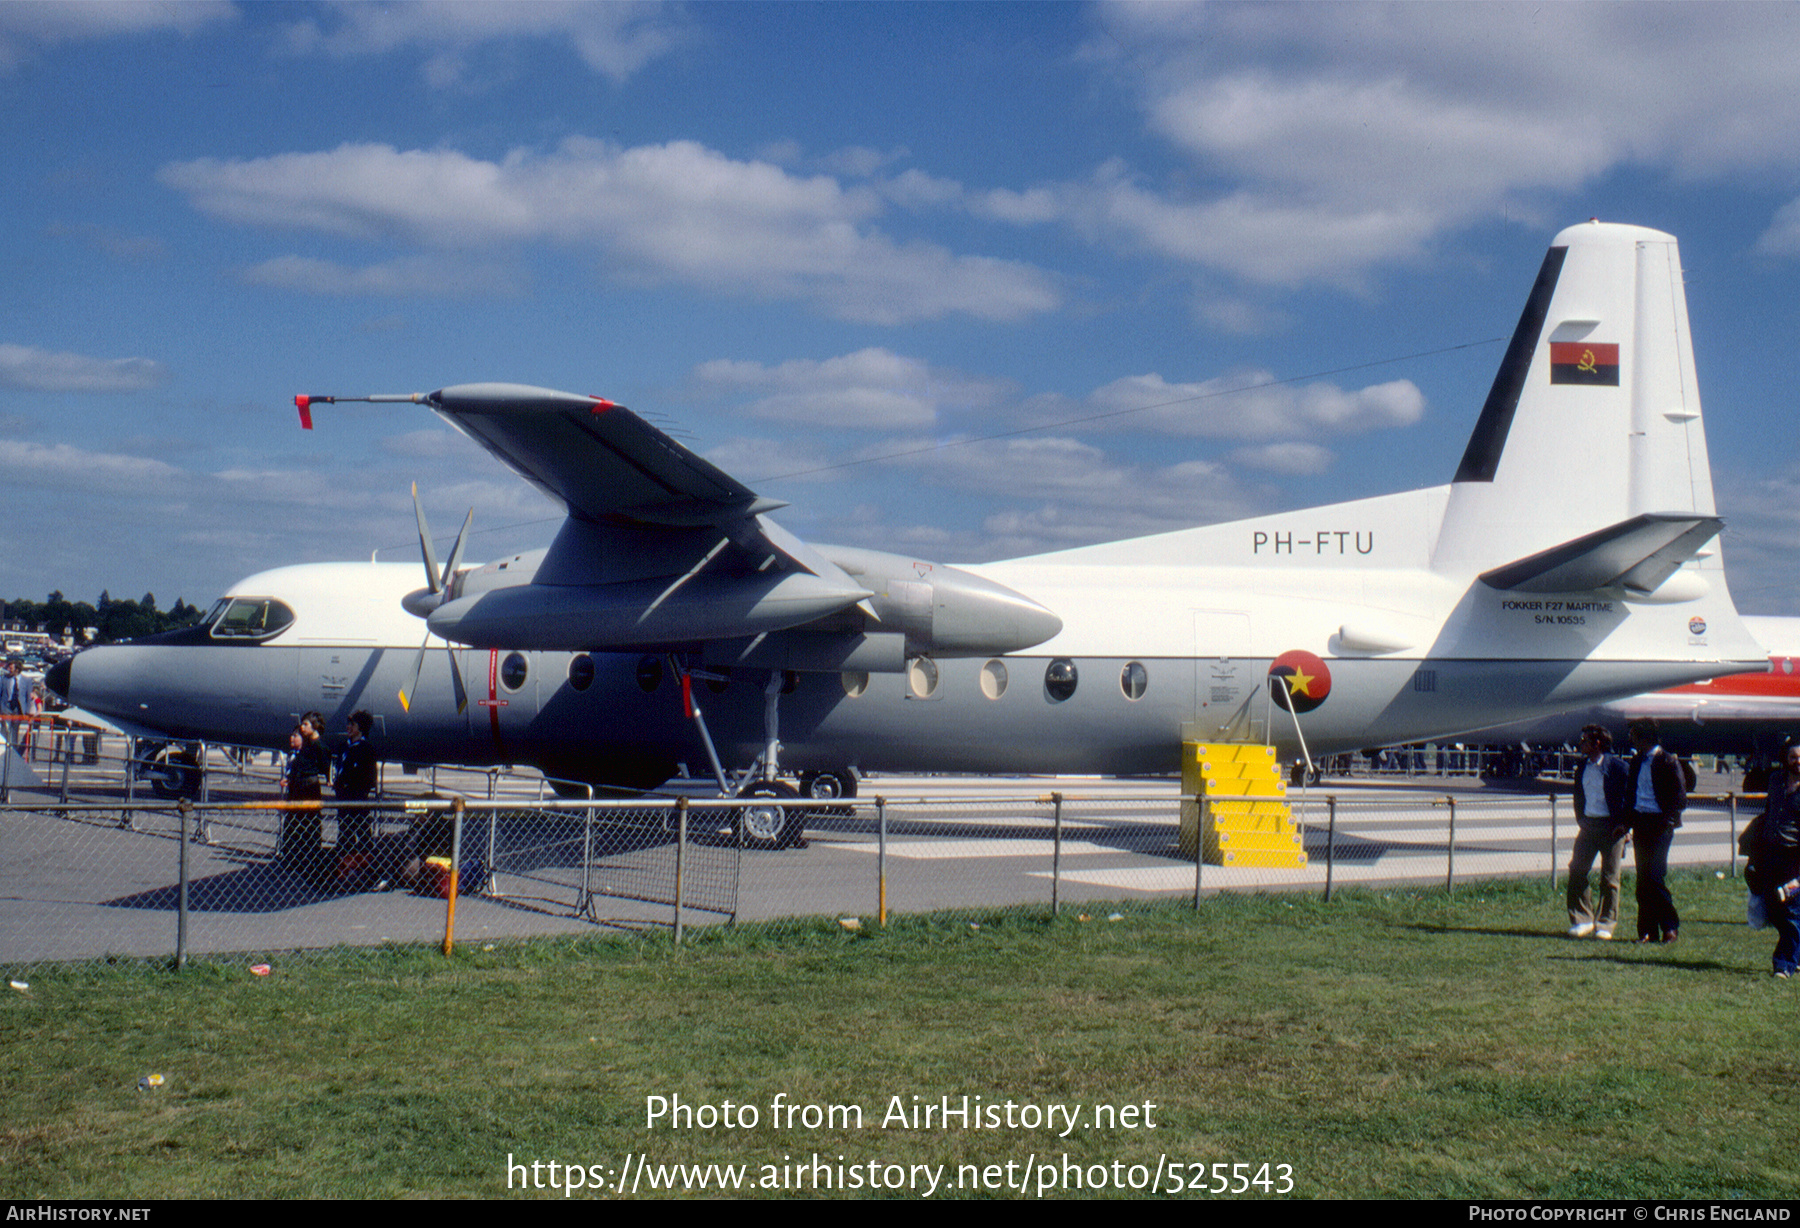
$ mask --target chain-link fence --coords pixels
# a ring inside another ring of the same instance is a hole
[[[1182,835],[1181,797],[1173,784],[1089,783],[1074,791],[960,793],[955,779],[915,781],[905,794],[809,803],[786,798],[725,801],[680,797],[555,802],[529,797],[468,800],[430,795],[428,775],[370,807],[271,802],[276,767],[212,751],[207,763],[206,801],[144,802],[114,773],[107,801],[76,801],[51,785],[15,792],[0,814],[0,966],[17,967],[37,961],[240,954],[396,943],[471,943],[622,928],[670,933],[735,921],[876,926],[895,913],[933,913],[974,923],[999,911],[1101,915],[1226,891],[1332,891],[1394,883],[1443,885],[1499,877],[1540,877],[1555,899],[1576,832],[1567,796],[1476,789],[1462,794],[1372,787],[1291,794],[1302,857],[1282,868],[1209,864]],[[1735,835],[1759,799],[1696,795],[1671,854],[1671,864],[1708,864],[1735,873]]]

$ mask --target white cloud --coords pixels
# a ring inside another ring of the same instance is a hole
[[[1148,127],[1193,165],[1155,184],[1115,168],[1056,190],[1058,215],[1093,234],[1258,283],[1285,286],[1318,281],[1356,288],[1378,266],[1417,259],[1446,234],[1486,219],[1539,213],[1546,193],[1570,194],[1621,168],[1644,168],[1690,179],[1800,171],[1800,147],[1783,136],[1800,125],[1800,95],[1792,87],[1792,48],[1800,42],[1800,9],[1757,5],[1234,5],[1193,7],[1106,5],[1094,10],[1104,31],[1087,58],[1108,61],[1138,88]],[[1800,248],[1788,215],[1763,240],[1768,252]]]
[[[44,228],[47,237],[75,239],[118,260],[133,263],[142,263],[164,259],[168,253],[168,246],[160,237],[133,234],[111,227],[93,223],[71,223],[55,222]]]
[[[696,381],[711,391],[768,391],[745,406],[744,412],[759,418],[835,428],[906,430],[933,426],[942,411],[991,407],[1011,391],[1004,381],[966,376],[875,346],[852,353],[824,360],[791,360],[772,366],[747,361],[713,360],[695,368]]]
[[[677,8],[651,3],[589,3],[582,0],[511,0],[503,3],[466,0],[413,0],[385,4],[335,3],[325,7],[325,20],[307,20],[290,25],[286,30],[289,50],[299,54],[321,52],[340,58],[387,53],[409,48],[427,53],[422,70],[428,81],[436,87],[470,84],[469,53],[484,44],[521,39],[565,41],[589,68],[621,83],[646,64],[674,49],[685,36],[686,24]]]
[[[1776,211],[1768,228],[1760,237],[1756,246],[1758,251],[1774,255],[1800,255],[1800,199],[1788,203]]]
[[[15,0],[0,4],[0,72],[14,68],[32,49],[70,42],[142,34],[166,29],[189,35],[209,24],[237,18],[237,6],[224,0],[74,0],[67,2],[38,2]]]
[[[161,383],[168,375],[163,365],[147,358],[100,359],[77,354],[53,352],[14,344],[0,344],[0,386],[43,391],[106,393],[140,391]]]
[[[853,178],[868,178],[882,167],[907,156],[909,151],[904,146],[888,151],[883,151],[861,146],[848,146],[824,155],[817,159],[818,168],[828,172]]]
[[[428,459],[433,460],[455,457],[465,461],[472,461],[489,456],[486,451],[458,431],[430,428],[417,430],[387,437],[381,440],[379,446],[384,453],[412,460]]]
[[[734,160],[691,141],[627,148],[585,138],[569,138],[549,154],[518,148],[494,163],[449,150],[399,150],[387,145],[345,145],[328,152],[283,154],[248,160],[201,159],[162,167],[158,178],[205,212],[246,224],[307,229],[360,238],[387,237],[451,248],[539,241],[589,246],[600,251],[604,268],[618,277],[677,282],[766,298],[808,300],[829,314],[861,322],[890,323],[959,314],[1008,321],[1056,308],[1061,298],[1047,273],[1019,262],[956,254],[925,241],[898,242],[872,226],[884,203],[870,188],[847,188],[829,176],[797,177],[768,162]]]
[[[1290,321],[1286,313],[1238,298],[1196,297],[1194,308],[1195,317],[1205,324],[1222,332],[1242,336],[1260,336],[1275,333],[1287,327]]]
[[[1100,449],[1072,438],[1049,437],[988,441],[926,452],[897,461],[922,482],[1022,504],[996,511],[983,520],[981,538],[965,536],[958,545],[964,556],[1006,557],[1132,537],[1245,516],[1266,508],[1272,496],[1269,491],[1245,486],[1227,466],[1199,459],[1166,466],[1133,465],[1116,460]]]
[[[786,482],[820,482],[832,479],[831,467],[841,459],[808,447],[804,441],[746,437],[725,440],[704,450],[703,457],[723,471],[755,488],[759,482],[781,478]]]
[[[349,296],[460,298],[484,295],[515,295],[523,291],[523,275],[494,264],[479,264],[412,255],[355,269],[322,259],[290,255],[269,260],[241,271],[243,282],[322,295]]]
[[[1170,383],[1157,373],[1120,378],[1094,391],[1089,404],[1104,413],[1121,413],[1118,427],[1195,437],[1267,439],[1326,432],[1347,433],[1411,425],[1424,416],[1424,394],[1410,380],[1398,380],[1350,391],[1325,383],[1302,385],[1278,383],[1271,372],[1253,371],[1241,375],[1191,383]]]
[[[0,471],[9,487],[23,485],[37,487],[70,487],[86,491],[101,490],[113,495],[131,492],[167,495],[179,491],[184,474],[178,469],[159,460],[138,456],[92,452],[63,443],[47,445],[21,441],[0,440]]]
[[[1291,441],[1234,450],[1229,456],[1233,463],[1274,472],[1295,475],[1316,475],[1327,471],[1335,459],[1334,454],[1324,447],[1310,443]]]

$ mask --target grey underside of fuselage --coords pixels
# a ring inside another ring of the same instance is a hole
[[[647,690],[640,654],[594,654],[595,677],[584,690],[570,682],[571,654],[529,652],[523,685],[507,688],[502,654],[459,649],[430,651],[409,713],[396,697],[410,677],[415,648],[259,646],[168,649],[119,647],[78,657],[72,697],[77,704],[181,738],[281,747],[299,712],[318,709],[335,732],[352,710],[374,712],[383,756],[396,761],[554,765],[562,771],[591,760],[685,761],[697,771],[706,761],[696,726],[683,712],[679,683],[665,666]],[[783,766],[794,769],[857,767],[867,770],[1135,774],[1176,770],[1181,740],[1268,732],[1285,753],[1298,750],[1294,718],[1266,701],[1267,660],[1143,658],[1146,683],[1140,698],[1129,699],[1121,682],[1126,658],[1078,658],[1075,693],[1055,702],[1044,684],[1048,657],[1003,657],[1007,686],[996,699],[983,692],[981,659],[940,661],[938,687],[928,699],[914,696],[904,674],[872,674],[863,693],[851,696],[838,673],[807,673],[778,703]],[[1472,728],[1691,681],[1719,672],[1718,663],[1431,659],[1332,659],[1331,693],[1297,722],[1313,755],[1456,736]],[[692,690],[727,768],[745,765],[763,748],[765,672],[741,670],[720,693],[696,679]],[[125,708],[107,696],[160,697]]]

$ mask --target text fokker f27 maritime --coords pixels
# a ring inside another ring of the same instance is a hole
[[[409,762],[532,763],[554,778],[648,787],[716,751],[777,791],[775,766],[827,787],[853,769],[1139,774],[1173,770],[1181,739],[1249,733],[1316,754],[1433,738],[1765,666],[1766,656],[1738,618],[1712,541],[1718,532],[1676,241],[1658,231],[1593,222],[1563,230],[1550,249],[1450,485],[988,564],[955,567],[873,550],[803,544],[769,519],[768,501],[628,411],[602,399],[516,385],[478,384],[379,399],[425,404],[568,510],[549,549],[462,570],[459,549],[441,573],[428,552],[424,590],[413,565],[365,563],[286,567],[242,580],[198,628],[82,653],[51,683],[77,705],[160,736],[280,746],[297,711],[375,712],[384,756]]]

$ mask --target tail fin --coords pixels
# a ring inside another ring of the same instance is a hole
[[[1592,222],[1567,228],[1553,240],[1454,480],[1431,564],[1439,572],[1510,575],[1509,565],[1643,518],[1700,522],[1715,512],[1677,244],[1671,235],[1640,227]],[[1702,547],[1707,570],[1717,569],[1716,553]]]

